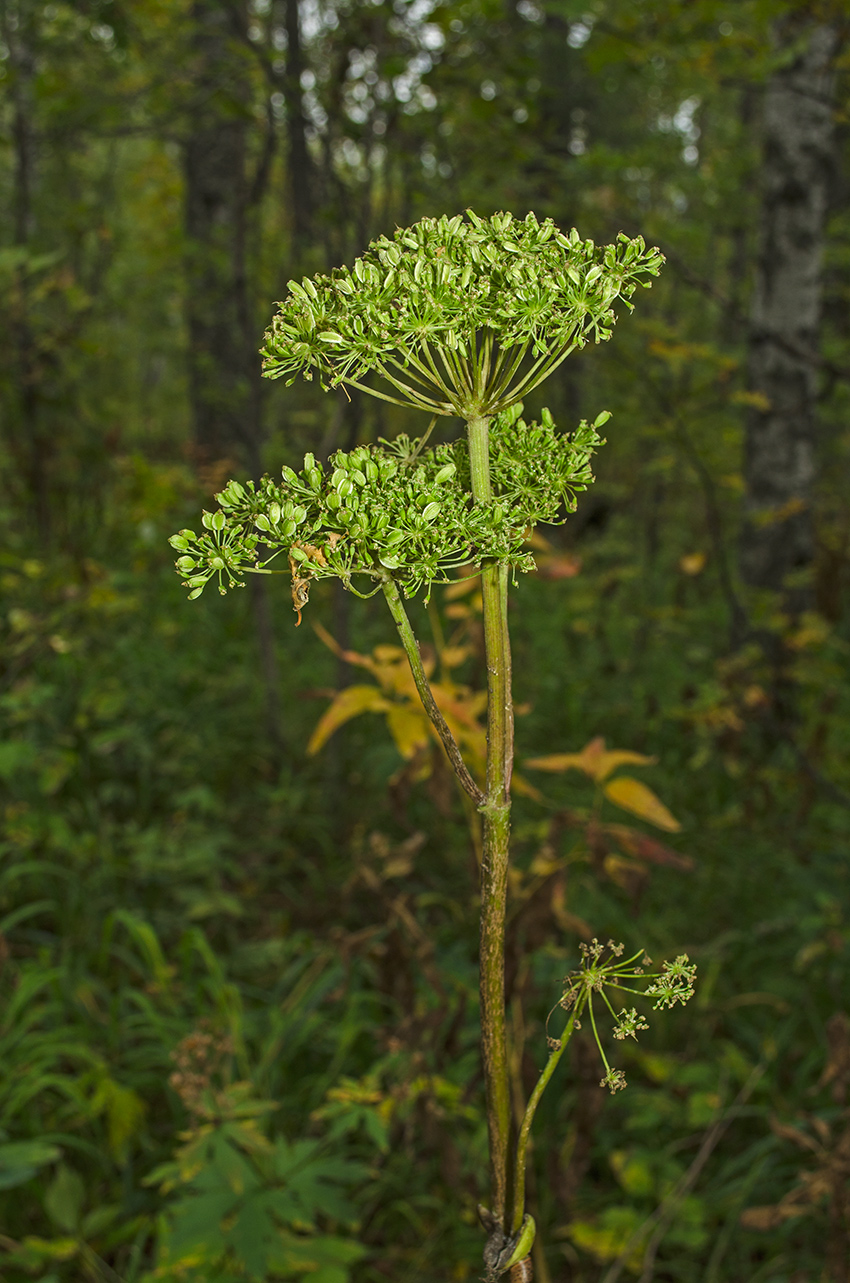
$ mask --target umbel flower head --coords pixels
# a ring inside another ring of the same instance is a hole
[[[654,1009],[672,1007],[679,1003],[683,1005],[693,996],[697,968],[684,953],[671,962],[662,962],[661,971],[649,973],[645,969],[652,963],[642,949],[629,958],[621,961],[624,946],[611,940],[604,946],[595,937],[590,944],[580,943],[581,967],[565,976],[565,989],[558,1006],[573,1013],[571,1027],[578,1027],[578,1017],[586,1011],[590,1019],[593,1035],[606,1071],[600,1083],[613,1093],[627,1086],[623,1071],[611,1067],[601,1041],[594,1010],[594,997],[598,996],[614,1020],[614,1039],[637,1038],[638,1032],[648,1029],[648,1023],[635,1007],[614,1009],[606,990],[652,998]],[[554,1045],[554,1054],[560,1055],[563,1040],[550,1040],[550,1046]]]
[[[181,555],[175,565],[196,598],[210,580],[217,580],[221,591],[243,585],[243,573],[272,573],[290,563],[297,612],[306,604],[311,580],[335,576],[354,591],[351,577],[364,576],[379,586],[389,572],[409,597],[424,583],[450,580],[455,569],[491,558],[523,571],[535,568],[525,544],[528,530],[538,522],[559,523],[576,507],[575,496],[593,480],[589,461],[601,441],[597,430],[609,417],[604,411],[592,425],[583,421],[571,435],[559,432],[546,408],[540,424],[523,421],[521,403],[497,416],[489,427],[493,500],[484,506],[471,501],[469,450],[464,439],[424,449],[424,438],[411,442],[404,433],[394,441],[334,453],[326,469],[309,453],[299,474],[285,465],[279,482],[266,475],[259,483],[231,481],[218,496],[219,510],[203,515],[204,532],[183,530],[169,541]]]
[[[354,265],[289,284],[289,293],[267,331],[263,351],[265,376],[293,381],[299,373],[311,380],[317,374],[324,388],[345,384],[398,404],[415,407],[436,415],[487,418],[511,406],[538,385],[576,348],[609,338],[616,319],[612,304],[619,298],[627,305],[638,284],[648,286],[664,260],[659,251],[621,233],[616,244],[599,248],[573,231],[564,235],[549,218],[540,223],[532,212],[522,221],[505,212],[484,219],[468,210],[465,216],[429,218],[375,241]]]

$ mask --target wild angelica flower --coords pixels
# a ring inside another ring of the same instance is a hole
[[[609,1067],[604,1077],[600,1082],[600,1086],[607,1086],[613,1095],[618,1090],[625,1089],[627,1082],[623,1071]]]
[[[617,1022],[613,1035],[616,1040],[623,1040],[628,1036],[636,1039],[637,1031],[649,1029],[649,1027],[643,1016],[639,1014],[635,1008],[631,1008],[618,1013]]]
[[[539,522],[561,523],[576,506],[576,494],[591,484],[591,456],[602,441],[598,430],[609,417],[603,411],[592,426],[583,421],[573,433],[559,432],[546,408],[539,424],[523,421],[521,403],[495,417],[490,428],[492,501],[475,505],[471,496],[469,448],[465,440],[424,448],[424,441],[402,438],[334,454],[325,468],[309,453],[300,472],[284,466],[280,481],[265,475],[258,483],[230,481],[218,497],[219,511],[203,516],[204,533],[183,530],[170,541],[181,554],[176,565],[195,598],[210,579],[217,579],[220,591],[242,585],[242,574],[293,570],[293,600],[298,611],[306,604],[311,581],[335,576],[355,592],[351,578],[362,575],[377,585],[388,570],[409,597],[424,584],[449,580],[457,566],[480,566],[485,557],[508,564],[516,572],[534,569],[534,559],[526,547],[527,531]]]
[[[661,976],[645,990],[646,994],[657,999],[653,1005],[654,1009],[671,1008],[678,1002],[685,1004],[693,995],[694,990],[693,986],[696,973],[696,965],[687,965],[689,961],[687,954],[682,954],[673,963],[663,962]]]
[[[265,376],[293,382],[300,372],[307,380],[317,375],[323,387],[350,385],[388,401],[419,408],[436,415],[491,416],[511,406],[541,383],[574,349],[609,339],[616,319],[613,305],[618,298],[631,310],[630,299],[638,285],[649,285],[664,261],[659,251],[621,233],[616,244],[599,248],[573,231],[563,234],[550,219],[540,222],[532,212],[522,221],[505,212],[484,219],[469,211],[454,217],[428,218],[376,240],[352,266],[289,283],[289,292],[267,332],[263,349]]]
[[[572,1012],[569,1033],[577,1026],[577,1018],[586,1010],[606,1072],[601,1084],[614,1092],[626,1086],[624,1074],[610,1066],[600,1036],[593,999],[601,1000],[614,1020],[613,1038],[622,1042],[628,1037],[637,1039],[638,1032],[648,1029],[648,1023],[634,1006],[616,1011],[608,995],[608,990],[655,998],[654,1008],[674,1006],[676,1002],[684,1003],[692,996],[696,969],[684,954],[669,962],[663,963],[660,973],[646,975],[644,967],[651,964],[647,954],[642,950],[622,961],[623,946],[610,940],[604,946],[595,938],[589,943],[580,943],[581,962],[579,969],[568,974],[564,981],[564,991],[558,1004],[562,1009]],[[554,1047],[553,1054],[559,1055],[563,1049],[562,1040],[550,1040]],[[634,987],[640,981],[648,981],[644,988]]]

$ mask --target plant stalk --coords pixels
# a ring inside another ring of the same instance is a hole
[[[571,1014],[560,1040],[552,1049],[548,1060],[539,1077],[526,1108],[517,1139],[512,1211],[510,1233],[517,1233],[523,1222],[525,1195],[525,1180],[528,1144],[534,1116],[541,1097],[559,1062],[573,1033],[581,1008],[580,999]]]
[[[417,689],[426,712],[439,735],[452,765],[462,786],[479,807],[486,801],[485,797],[468,770],[452,733],[436,703],[425,672],[418,646],[397,586],[389,572],[382,580],[382,588],[405,651]]]
[[[480,982],[483,1069],[485,1081],[490,1155],[491,1213],[503,1225],[507,1209],[511,1117],[505,1005],[505,925],[510,823],[510,779],[513,756],[513,723],[510,651],[507,618],[507,567],[486,561],[481,570],[488,691],[486,799],[480,807],[483,817],[483,855],[481,867]],[[492,499],[489,469],[489,419],[472,415],[467,422],[473,499],[478,504]]]

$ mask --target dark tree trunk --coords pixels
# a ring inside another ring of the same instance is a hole
[[[245,18],[244,5],[216,0],[195,0],[192,10],[195,27],[193,40],[194,88],[191,127],[184,144],[187,292],[190,394],[195,443],[202,460],[240,457],[256,475],[260,470],[260,432],[259,335],[254,332],[246,268],[246,242],[250,189],[246,166],[247,134],[251,122],[248,72],[241,40]]]
[[[8,428],[9,445],[25,483],[38,537],[44,546],[49,542],[51,532],[48,467],[51,442],[44,429],[40,410],[38,350],[31,319],[30,285],[28,265],[25,260],[15,267],[9,320],[14,338],[17,424]],[[12,223],[15,248],[25,251],[30,249],[34,227],[33,204],[36,152],[32,83],[35,73],[35,60],[32,47],[33,34],[27,11],[3,3],[1,10],[3,38],[9,53],[12,161]]]
[[[259,199],[267,180],[273,139],[267,136],[255,178],[248,177],[248,131],[252,124],[251,89],[245,42],[247,16],[245,0],[195,0],[192,8],[194,73],[192,122],[184,144],[187,294],[190,393],[194,441],[200,463],[226,459],[244,464],[256,478],[261,474],[261,428],[260,335],[255,328],[247,268],[250,205]],[[278,753],[283,747],[279,673],[270,604],[265,581],[255,578],[251,584],[251,598],[265,698],[265,713],[270,741]]]
[[[833,64],[839,36],[832,25],[785,21],[777,32],[780,43],[788,46],[788,61],[770,77],[765,97],[760,242],[750,326],[749,374],[754,403],[747,420],[745,452],[745,516],[740,555],[743,577],[753,587],[785,591],[786,606],[794,612],[807,606],[812,596],[806,575],[815,554],[811,508],[815,475],[816,361],[822,289],[821,262],[833,157]]]
[[[283,19],[287,42],[286,68],[283,79],[283,88],[286,110],[288,153],[288,180],[296,261],[311,238],[315,239],[313,224],[314,203],[313,196],[313,169],[307,142],[307,126],[304,112],[301,79],[305,68],[302,48],[299,0],[282,0]]]

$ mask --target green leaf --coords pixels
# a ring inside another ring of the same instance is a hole
[[[625,1250],[635,1233],[644,1221],[644,1217],[633,1207],[610,1207],[597,1218],[589,1219],[577,1219],[571,1222],[568,1228],[569,1237],[575,1245],[589,1252],[599,1261],[604,1263],[615,1259]],[[646,1234],[638,1237],[626,1258],[631,1269],[641,1266],[645,1239],[651,1227],[647,1225]]]
[[[349,1283],[351,1267],[367,1255],[367,1249],[353,1240],[324,1235],[310,1238],[297,1237],[291,1234],[283,1234],[276,1249],[269,1259],[269,1266],[284,1275],[306,1275],[309,1283]]]
[[[274,1191],[263,1191],[246,1200],[237,1213],[235,1221],[227,1232],[227,1238],[234,1252],[252,1277],[260,1279],[266,1277],[268,1256],[278,1238],[279,1233],[271,1213],[275,1205]]]
[[[179,1258],[199,1246],[204,1246],[215,1252],[223,1251],[226,1245],[224,1236],[221,1230],[221,1220],[234,1209],[237,1201],[231,1191],[218,1190],[200,1195],[188,1196],[171,1207],[168,1214],[169,1225],[165,1237],[168,1252]]]
[[[12,1188],[22,1184],[32,1178],[41,1167],[58,1160],[61,1156],[61,1151],[58,1147],[39,1141],[24,1141],[0,1145],[0,1190]]]
[[[304,1140],[291,1143],[281,1140],[275,1146],[274,1166],[277,1174],[282,1180],[291,1182],[291,1189],[305,1218],[310,1222],[319,1214],[339,1220],[350,1220],[354,1218],[354,1211],[348,1199],[342,1194],[340,1186],[350,1185],[364,1178],[365,1170],[362,1166],[342,1159],[322,1155],[317,1142]]]
[[[224,1137],[220,1132],[214,1139],[213,1148],[213,1159],[216,1179],[221,1178],[235,1195],[240,1196],[257,1184],[257,1178],[251,1166]]]
[[[68,1233],[75,1231],[79,1225],[81,1211],[85,1195],[85,1188],[81,1177],[63,1162],[59,1167],[45,1195],[44,1204],[49,1217],[60,1229]]]

